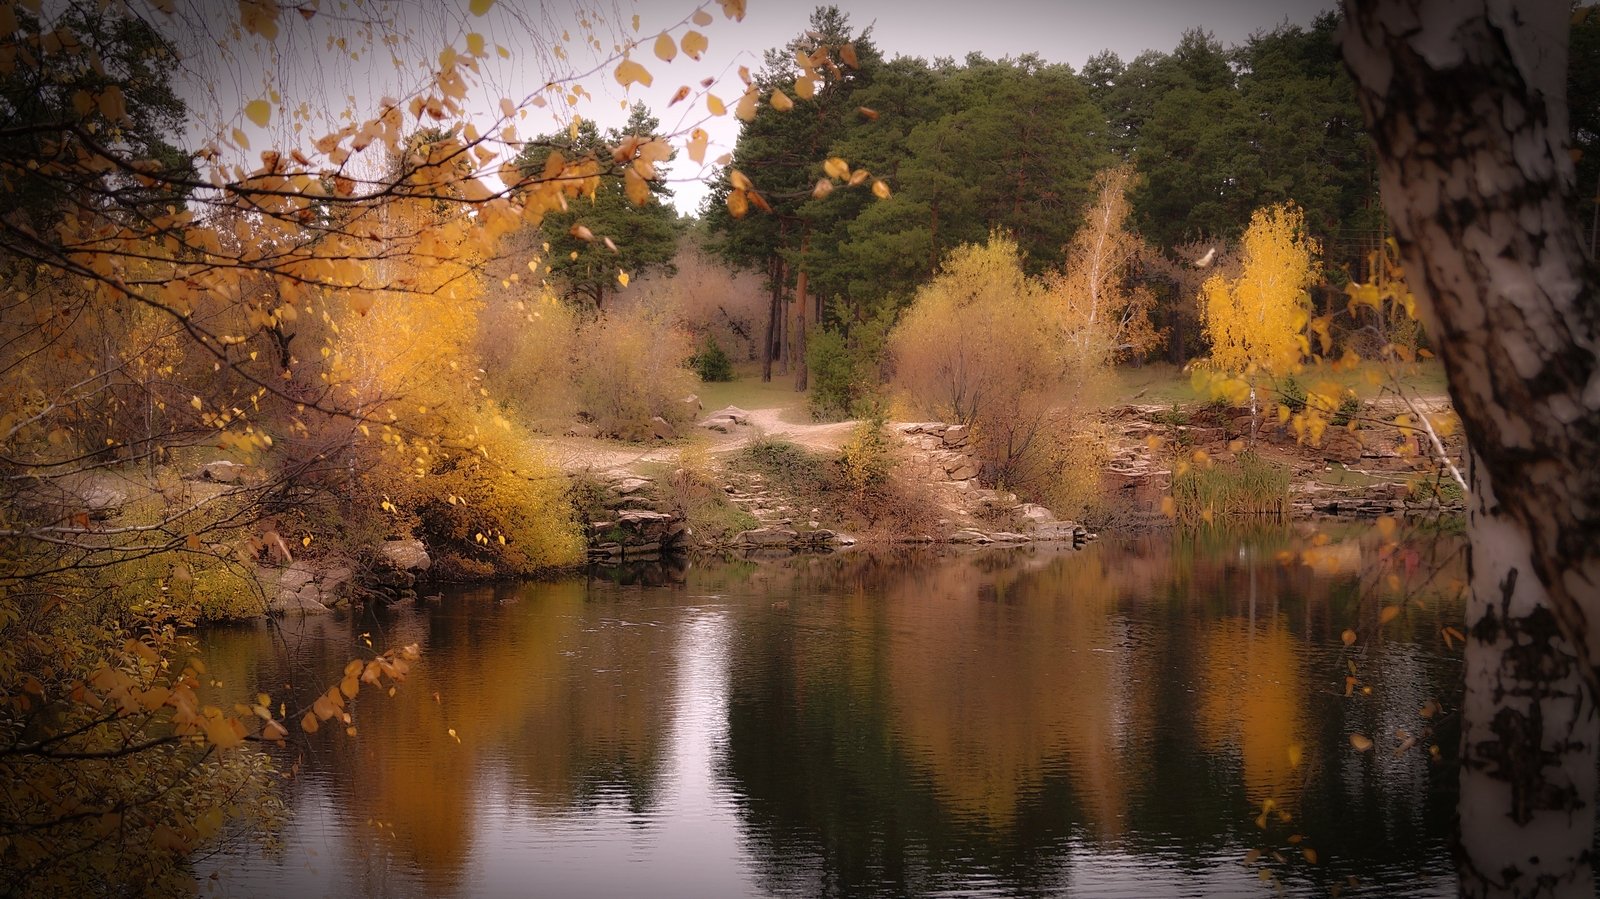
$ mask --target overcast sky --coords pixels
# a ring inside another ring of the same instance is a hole
[[[680,38],[685,29],[677,26],[695,9],[689,0],[588,0],[590,30],[601,46],[583,49],[575,0],[498,0],[484,17],[470,15],[467,0],[432,0],[376,7],[400,10],[406,33],[395,47],[363,52],[355,60],[329,43],[331,30],[342,27],[335,6],[355,12],[354,0],[323,0],[323,14],[309,23],[286,13],[272,51],[237,44],[230,62],[207,67],[183,89],[195,110],[212,109],[207,139],[241,125],[256,147],[297,145],[338,125],[310,122],[296,135],[289,112],[301,103],[335,116],[351,105],[370,114],[380,96],[407,96],[418,86],[423,66],[412,61],[396,67],[386,56],[432,62],[443,43],[465,49],[469,33],[482,33],[490,46],[506,46],[510,59],[491,58],[470,98],[481,119],[490,119],[500,97],[524,99],[553,77],[585,73],[631,38],[642,44],[633,53],[653,74],[653,85],[624,91],[610,75],[613,63],[581,81],[591,95],[569,112],[561,102],[534,113],[517,125],[521,138],[563,129],[574,111],[607,127],[621,123],[627,101],[638,98],[651,106],[668,132],[702,124],[711,135],[710,159],[732,148],[739,123],[731,116],[707,117],[703,99],[666,107],[675,89],[711,77],[719,80],[711,92],[732,103],[743,89],[736,72],[741,64],[758,70],[764,50],[785,44],[805,30],[815,4],[790,0],[750,0],[743,22],[727,21],[715,2],[707,4],[716,21],[700,30],[709,38],[709,49],[698,63],[681,54],[671,65],[658,62],[649,50],[654,37],[665,28]],[[980,0],[857,0],[840,4],[856,28],[872,25],[875,42],[886,56],[963,57],[973,50],[993,59],[1031,53],[1078,68],[1092,55],[1108,48],[1127,60],[1148,49],[1170,51],[1186,28],[1203,27],[1227,46],[1284,23],[1307,24],[1333,0]],[[695,212],[707,190],[701,176],[710,173],[681,159],[670,174],[680,211]],[[287,105],[266,130],[240,120],[244,103],[279,90]],[[193,34],[195,47],[212,47],[223,35]],[[570,36],[562,60],[552,50],[564,31]],[[351,47],[363,43],[352,33]]]

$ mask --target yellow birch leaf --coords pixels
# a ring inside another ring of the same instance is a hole
[[[727,175],[728,179],[730,183],[734,188],[739,190],[748,191],[753,189],[753,183],[740,170],[734,169],[729,169]]]
[[[1358,752],[1365,752],[1371,750],[1374,744],[1372,740],[1364,735],[1359,733],[1353,733],[1349,735],[1349,741],[1352,747]]]
[[[685,33],[680,41],[681,50],[692,59],[699,60],[708,47],[708,39],[700,32],[691,30]]]
[[[1381,610],[1379,618],[1380,625],[1389,623],[1397,617],[1401,611],[1399,606],[1392,605],[1386,606]]]
[[[618,269],[617,280],[620,286],[626,288],[630,282],[630,277],[624,270]],[[503,545],[505,542],[503,535],[499,536],[499,542]]]
[[[715,116],[720,116],[726,114],[726,107],[722,100],[714,95],[708,94],[706,99],[708,111]]]
[[[271,105],[265,100],[257,99],[246,104],[244,111],[247,118],[259,127],[266,127],[270,121]]]
[[[795,94],[802,99],[811,100],[815,95],[815,85],[813,80],[809,74],[804,74],[794,82],[794,88]]]
[[[642,205],[650,198],[651,194],[647,181],[630,166],[624,173],[624,179],[625,193],[629,201],[635,205]]]
[[[1357,641],[1357,634],[1351,629],[1345,629],[1341,634],[1341,640],[1345,646],[1351,646]]]
[[[891,192],[887,184],[881,180],[874,180],[872,187],[872,191],[874,195],[880,199],[887,199],[891,196]]]
[[[842,157],[830,157],[825,161],[823,165],[825,173],[830,177],[843,180],[848,178],[850,174],[848,163]]]
[[[494,4],[495,0],[470,0],[469,10],[473,16],[484,16]]]
[[[624,59],[616,68],[614,76],[618,83],[626,88],[636,82],[648,88],[652,83],[653,79],[647,68],[630,59]]]
[[[812,196],[817,199],[822,199],[829,195],[834,189],[833,182],[827,178],[819,178],[813,188]]]
[[[860,67],[853,43],[846,43],[839,48],[840,59],[849,67],[855,69],[860,69]]]
[[[744,18],[746,5],[746,0],[718,0],[724,12],[725,16],[736,21],[740,21]]]
[[[687,152],[691,160],[698,164],[703,164],[708,142],[708,133],[703,129],[695,128],[691,133],[686,146]]]
[[[677,44],[669,34],[663,32],[655,41],[653,50],[658,59],[670,63],[676,56],[678,52]]]
[[[793,101],[780,89],[774,88],[770,96],[769,101],[770,105],[776,110],[780,112],[787,112],[793,109]]]
[[[735,108],[735,116],[742,121],[749,122],[755,117],[757,110],[757,92],[752,88],[742,96]]]
[[[713,17],[702,9],[697,9],[690,20],[697,26],[704,27],[710,25],[713,21]]]
[[[865,106],[858,107],[858,111],[863,117],[869,121],[876,121],[880,115],[874,110]]]
[[[731,215],[736,219],[742,218],[748,211],[748,201],[745,190],[735,189],[729,193],[726,203]]]
[[[486,39],[481,33],[473,32],[466,35],[466,42],[469,54],[476,56],[482,56],[486,48]]]

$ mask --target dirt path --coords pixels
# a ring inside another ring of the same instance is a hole
[[[690,426],[690,440],[664,444],[638,444],[604,439],[573,437],[546,438],[535,440],[535,446],[544,452],[549,460],[566,472],[628,471],[638,473],[644,465],[677,462],[688,445],[703,444],[713,455],[724,456],[735,452],[762,436],[788,441],[815,451],[838,451],[857,423],[850,421],[831,423],[793,423],[782,419],[782,408],[748,409],[749,425],[736,427],[732,433],[721,433],[696,426]]]

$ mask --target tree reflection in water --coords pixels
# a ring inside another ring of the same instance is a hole
[[[222,858],[211,863],[236,894],[370,895],[667,894],[913,895],[949,891],[1025,895],[1074,891],[1147,895],[1254,892],[1263,888],[1243,858],[1249,848],[1284,849],[1285,862],[1265,861],[1292,893],[1321,894],[1353,873],[1381,895],[1443,895],[1453,889],[1445,848],[1453,799],[1454,732],[1445,714],[1437,764],[1420,748],[1395,756],[1396,730],[1418,732],[1418,709],[1433,698],[1449,709],[1460,666],[1437,633],[1459,619],[1452,537],[1385,551],[1365,527],[1319,546],[1293,532],[1168,534],[1097,544],[1079,553],[1030,549],[951,553],[929,549],[723,564],[455,593],[428,607],[285,623],[280,640],[264,628],[209,631],[206,656],[227,692],[324,681],[362,636],[422,643],[423,662],[394,698],[362,694],[359,735],[327,730],[309,741],[290,789],[295,810],[282,859]],[[1352,731],[1374,736],[1379,751],[1356,753],[1346,740]],[[1412,597],[1402,617],[1379,626],[1381,608]],[[1344,696],[1347,658],[1360,670],[1356,688]],[[1364,636],[1348,651],[1339,634],[1352,626]],[[1314,847],[1318,864],[1309,863],[1294,847]]]

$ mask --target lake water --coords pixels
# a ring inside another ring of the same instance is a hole
[[[1385,548],[1370,526],[1315,538],[1308,533],[1168,535],[1101,541],[1080,552],[1040,550],[860,552],[759,563],[715,563],[525,585],[457,590],[415,607],[208,631],[201,636],[208,668],[231,698],[268,690],[276,702],[327,688],[364,645],[421,644],[423,659],[393,698],[369,689],[355,701],[356,736],[327,726],[285,759],[300,766],[283,787],[291,810],[277,851],[235,848],[201,863],[207,894],[286,897],[1183,896],[1445,896],[1454,890],[1447,843],[1453,814],[1458,654],[1439,634],[1461,620],[1459,540],[1432,537]],[[1373,751],[1352,749],[1350,733],[1372,737]],[[1399,604],[1405,612],[1380,626],[1383,607]],[[1351,650],[1340,639],[1347,627],[1360,634]],[[1446,711],[1424,719],[1430,699]]]

